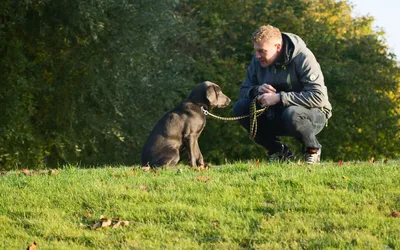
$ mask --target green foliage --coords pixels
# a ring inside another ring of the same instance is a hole
[[[390,161],[385,164],[356,163],[346,162],[340,167],[335,164],[326,163],[319,166],[309,166],[293,164],[284,166],[247,163],[237,163],[203,172],[196,172],[184,167],[178,172],[174,170],[160,170],[159,175],[126,167],[93,169],[79,169],[74,166],[67,167],[55,175],[40,175],[28,176],[14,172],[1,176],[0,187],[0,248],[5,249],[24,249],[35,240],[40,249],[250,249],[379,249],[383,248],[398,249],[400,245],[400,217],[392,217],[391,212],[400,211],[399,197],[400,167],[399,161]],[[107,218],[118,218],[129,221],[129,226],[115,229],[110,228],[90,229],[102,214]]]
[[[116,1],[112,0],[80,1],[22,1],[18,3],[10,0],[1,2],[1,38],[0,43],[2,84],[0,105],[6,109],[1,115],[0,132],[0,163],[3,168],[36,167],[52,166],[68,162],[80,162],[88,164],[98,164],[110,162],[132,163],[138,160],[141,148],[149,129],[160,116],[184,97],[193,85],[188,73],[190,56],[182,54],[180,47],[191,35],[188,23],[184,23],[172,10],[171,1]]]
[[[318,1],[251,1],[213,0],[209,1],[143,0],[97,0],[91,1],[65,0],[19,1],[5,0],[0,3],[0,83],[0,107],[0,168],[39,168],[77,162],[94,165],[114,162],[130,164],[139,162],[141,148],[150,130],[160,117],[186,97],[194,85],[206,80],[214,81],[236,102],[239,87],[252,54],[251,34],[258,26],[269,23],[289,32],[300,35],[315,54],[323,69],[334,110],[329,125],[319,136],[324,147],[323,154],[324,159],[359,159],[400,156],[399,128],[399,92],[400,73],[394,55],[388,53],[383,32],[372,30],[372,17],[351,18],[351,6],[345,1],[322,0]],[[264,150],[249,140],[245,131],[235,122],[225,122],[209,119],[208,124],[200,139],[200,147],[207,160],[213,163],[264,157]],[[215,111],[220,115],[231,116],[231,108]],[[291,146],[299,146],[290,140]]]
[[[251,34],[261,25],[271,24],[283,31],[294,33],[302,37],[316,56],[321,65],[325,77],[330,99],[333,106],[333,116],[328,125],[319,136],[323,148],[323,158],[328,159],[367,159],[373,156],[388,158],[399,156],[400,149],[399,130],[399,113],[398,94],[391,97],[390,93],[400,93],[400,70],[393,54],[389,54],[388,49],[384,41],[384,32],[372,30],[372,18],[364,17],[355,19],[351,17],[351,8],[348,3],[328,0],[314,1],[209,1],[206,5],[200,1],[186,1],[180,12],[197,21],[197,31],[203,41],[194,57],[196,61],[196,80],[205,79],[214,81],[222,85],[224,90],[229,93],[233,100],[237,100],[238,83],[244,79],[246,69],[252,54]],[[219,163],[226,159],[247,159],[264,157],[261,148],[250,143],[245,132],[238,125],[224,124],[217,121],[210,121],[203,136],[201,146],[207,158]],[[297,148],[298,144],[290,140],[285,140]],[[209,138],[219,138],[211,143]],[[226,116],[231,112],[225,111]]]

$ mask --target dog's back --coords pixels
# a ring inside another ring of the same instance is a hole
[[[142,153],[142,164],[143,166],[147,165],[153,167],[168,165],[175,165],[179,160],[179,153],[182,148],[182,132],[183,128],[182,117],[182,112],[180,112],[183,104],[181,104],[173,110],[164,115],[156,124],[149,136],[143,148]]]

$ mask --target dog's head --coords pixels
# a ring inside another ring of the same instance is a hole
[[[231,101],[229,97],[226,96],[218,85],[214,83],[209,81],[205,81],[195,88],[191,93],[189,97],[190,100],[196,103],[205,105],[210,110],[215,107],[216,108],[223,108],[229,105],[230,101]]]

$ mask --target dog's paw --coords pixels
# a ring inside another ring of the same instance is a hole
[[[207,170],[211,168],[211,165],[208,163],[203,164],[205,165],[200,165],[198,169],[199,171],[203,171]]]

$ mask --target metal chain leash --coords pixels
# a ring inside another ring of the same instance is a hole
[[[268,108],[268,106],[264,107],[263,108],[258,110],[256,108],[257,98],[258,97],[254,98],[250,106],[249,115],[240,116],[234,117],[221,117],[213,114],[201,107],[202,112],[207,116],[208,115],[214,118],[227,121],[233,121],[242,119],[250,117],[250,129],[249,138],[253,141],[255,137],[257,132],[257,119],[255,119],[265,112]]]

